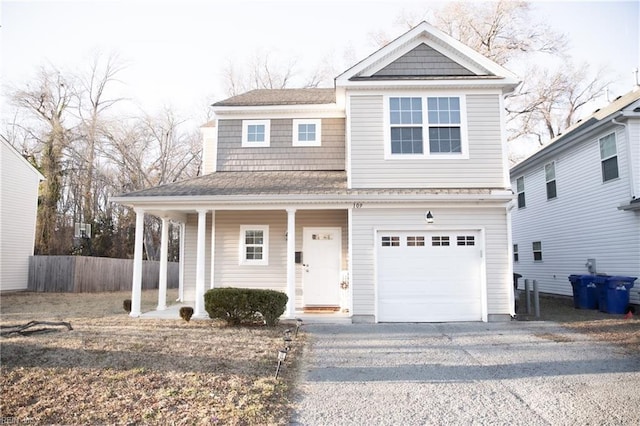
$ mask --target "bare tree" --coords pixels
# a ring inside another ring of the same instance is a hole
[[[72,83],[66,79],[59,70],[52,67],[42,67],[33,82],[22,89],[12,89],[11,97],[15,105],[38,123],[43,126],[41,130],[34,130],[30,132],[37,140],[40,146],[40,168],[46,179],[42,185],[38,210],[36,242],[36,252],[44,254],[48,254],[57,251],[56,234],[58,226],[58,204],[61,198],[64,154],[72,139],[72,129],[66,121],[69,117],[69,111],[76,98]]]

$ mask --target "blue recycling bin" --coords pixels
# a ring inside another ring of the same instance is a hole
[[[629,304],[629,293],[634,284],[636,277],[618,276],[596,276],[595,282],[598,289],[598,305],[600,311],[612,314],[624,314],[626,309]]]
[[[574,307],[577,309],[598,309],[598,293],[596,284],[594,283],[595,275],[570,275],[569,277],[573,290],[573,295]]]

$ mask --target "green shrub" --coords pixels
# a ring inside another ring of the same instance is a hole
[[[188,322],[191,318],[195,310],[191,307],[185,306],[180,308],[179,313],[181,318]]]
[[[272,326],[276,325],[280,316],[284,313],[288,299],[287,295],[281,292],[270,290],[248,289],[232,288],[228,287],[226,288],[217,288],[209,290],[205,293],[205,308],[211,318],[217,319],[221,319],[232,325],[237,325],[248,322],[253,322],[258,318],[262,317],[267,325]]]

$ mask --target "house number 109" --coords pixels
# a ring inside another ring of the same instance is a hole
[[[363,203],[361,202],[354,202],[353,204],[353,208],[355,209],[359,209],[363,207]]]

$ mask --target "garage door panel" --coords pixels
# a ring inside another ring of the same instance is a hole
[[[482,259],[479,242],[479,233],[475,231],[448,231],[426,232],[422,231],[410,232],[380,232],[377,239],[378,249],[378,321],[415,322],[471,321],[482,320],[480,272]],[[414,246],[418,240],[424,245]]]

